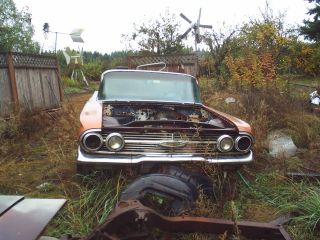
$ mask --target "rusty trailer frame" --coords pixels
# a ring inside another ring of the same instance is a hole
[[[228,220],[211,218],[182,216],[174,217],[163,216],[152,209],[143,205],[138,200],[129,200],[125,201],[119,202],[113,213],[109,217],[106,222],[94,229],[89,236],[82,238],[64,238],[71,240],[97,240],[144,239],[148,238],[148,233],[144,230],[158,229],[162,232],[169,233],[190,233],[199,232],[203,233],[224,234],[225,232],[232,234],[235,228],[235,222]],[[241,235],[249,239],[261,239],[284,240],[291,240],[290,236],[281,225],[277,224],[277,222],[264,223],[247,221],[240,221],[236,224],[241,234]]]

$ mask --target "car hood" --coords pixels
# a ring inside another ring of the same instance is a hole
[[[246,132],[251,133],[251,128],[249,124],[237,118],[200,104],[163,102],[121,102],[117,101],[107,102],[97,101],[97,93],[95,92],[85,105],[81,113],[80,118],[81,125],[80,132],[93,128],[132,127],[141,127],[164,128],[172,127],[173,128],[186,128],[219,129],[229,129],[236,130],[240,132]]]

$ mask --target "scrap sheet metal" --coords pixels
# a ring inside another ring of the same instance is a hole
[[[22,196],[0,196],[0,240],[34,240],[38,238],[41,234],[47,225],[56,214],[62,207],[66,201],[65,199],[26,199]]]

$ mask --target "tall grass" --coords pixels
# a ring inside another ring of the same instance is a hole
[[[301,225],[310,233],[315,232],[318,234],[320,233],[319,228],[320,230],[320,184],[316,187],[308,187],[296,193],[301,197],[296,201],[289,201],[281,204],[277,207],[283,212],[293,212],[298,214],[292,220]]]
[[[75,198],[74,194],[74,190],[70,192],[66,191],[65,195],[69,199],[63,210],[59,214],[50,227],[47,234],[51,236],[60,237],[63,235],[70,234],[74,236],[86,236],[91,232],[93,228],[104,222],[114,207],[118,199],[120,188],[120,174],[115,182],[114,179],[108,179],[102,176],[97,176],[93,174],[92,175],[86,176],[82,178],[83,180],[82,184],[73,183],[74,189],[75,187],[79,195]]]
[[[320,235],[320,182],[316,182],[313,184],[307,181],[295,182],[276,173],[262,173],[257,174],[255,182],[247,188],[242,189],[242,204],[250,208],[250,201],[247,199],[258,199],[264,203],[267,203],[277,209],[279,214],[294,213],[290,225],[289,229],[294,239],[319,239]],[[299,231],[293,228],[294,225]]]
[[[0,125],[0,132],[1,140],[0,153],[6,153],[0,156],[0,161],[2,165],[0,169],[0,193],[4,194],[21,194],[28,197],[55,198],[63,198],[67,199],[67,203],[49,227],[46,235],[58,237],[67,234],[82,236],[86,235],[96,226],[103,223],[113,209],[117,201],[121,186],[121,175],[110,178],[100,175],[91,175],[83,177],[75,176],[75,157],[76,147],[78,114],[71,105],[65,107],[58,112],[50,115],[43,113],[28,116],[22,115],[17,116],[9,120],[1,120]],[[43,183],[48,183],[52,185],[51,191],[39,191],[36,187]]]
[[[306,148],[311,149],[318,146],[319,153],[319,146],[314,144],[320,141],[320,118],[309,111],[307,99],[292,97],[279,88],[263,90],[261,89],[219,89],[215,86],[214,81],[207,80],[200,82],[204,103],[218,110],[223,111],[247,121],[252,126],[255,139],[254,151],[255,157],[255,163],[248,168],[246,168],[246,172],[254,181],[251,188],[245,188],[241,184],[241,194],[235,198],[235,202],[240,212],[240,216],[246,217],[251,215],[259,218],[261,214],[265,220],[276,216],[271,212],[274,208],[280,214],[290,212],[298,212],[289,225],[288,228],[294,239],[319,239],[320,230],[320,182],[314,185],[308,182],[293,182],[279,174],[288,168],[286,167],[304,166],[311,167],[316,165],[308,159],[308,155],[298,155],[295,165],[293,159],[272,159],[267,155],[268,150],[267,137],[269,132],[273,130],[280,129],[291,135],[295,144],[300,148]],[[237,103],[229,104],[225,103],[226,97],[234,97]]]
[[[78,93],[82,93],[88,91],[94,91],[98,90],[99,84],[99,82],[90,81],[88,86],[81,80],[72,80],[71,78],[64,76],[62,78],[62,83],[64,91],[67,94]]]
[[[200,87],[202,90],[203,99],[205,104],[216,109],[230,114],[246,121],[252,126],[255,139],[255,143],[254,150],[258,160],[264,157],[264,153],[268,150],[266,142],[268,133],[273,130],[277,129],[281,129],[289,133],[298,147],[307,148],[312,143],[320,141],[320,118],[309,111],[308,103],[307,99],[304,100],[293,98],[286,94],[280,89],[269,89],[265,90],[259,89],[235,89],[231,88],[222,90],[216,87],[213,80],[200,80]],[[237,103],[228,104],[224,102],[227,97],[234,97]]]

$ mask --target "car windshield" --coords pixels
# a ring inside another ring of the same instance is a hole
[[[99,100],[121,101],[162,101],[188,103],[201,103],[198,87],[195,78],[188,75],[156,72],[123,71],[111,71],[105,73],[102,80],[99,90],[98,97]]]

